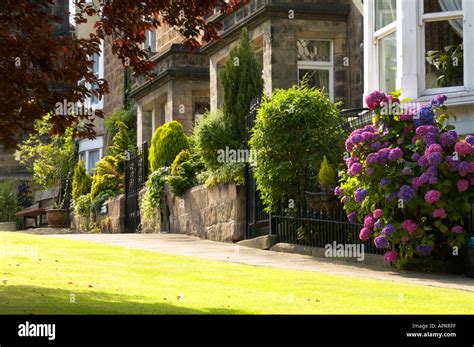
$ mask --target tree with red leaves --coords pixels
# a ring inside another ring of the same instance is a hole
[[[231,11],[238,6],[238,1],[208,0],[97,0],[92,3],[81,0],[74,0],[76,8],[74,19],[77,24],[85,23],[92,16],[96,15],[100,18],[94,27],[94,31],[88,39],[74,37],[70,35],[54,35],[54,25],[65,19],[52,14],[51,8],[55,5],[55,0],[1,0],[0,5],[0,142],[8,146],[16,146],[20,138],[33,130],[34,121],[48,114],[52,115],[52,133],[63,133],[67,127],[74,126],[78,137],[94,137],[93,118],[104,116],[99,112],[64,112],[60,114],[56,111],[58,103],[77,104],[84,104],[85,100],[93,95],[100,98],[108,91],[107,81],[97,78],[92,71],[93,63],[90,58],[95,53],[99,53],[99,41],[108,37],[112,38],[112,52],[120,58],[124,65],[132,68],[135,74],[149,74],[153,67],[147,59],[148,53],[143,44],[147,30],[166,24],[178,31],[183,37],[183,43],[190,47],[195,47],[217,38],[220,24],[206,21],[206,17],[212,14],[215,8],[221,8],[221,11]]]

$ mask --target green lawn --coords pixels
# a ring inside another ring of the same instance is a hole
[[[205,314],[304,313],[422,313],[474,313],[474,294],[470,292],[374,280],[353,278],[309,272],[257,267],[168,255],[147,251],[125,249],[120,247],[16,233],[0,232],[0,314],[76,313],[185,314]],[[36,252],[39,257],[27,256]]]

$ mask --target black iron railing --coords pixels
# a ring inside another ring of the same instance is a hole
[[[372,120],[372,114],[369,109],[365,108],[354,108],[352,109],[346,109],[340,111],[340,116],[341,126],[345,132],[350,133],[354,130],[361,128],[366,125],[371,124]]]
[[[319,247],[323,248],[328,244],[353,244],[355,245],[360,244],[364,244],[364,252],[371,254],[383,254],[386,250],[376,248],[373,243],[366,241],[360,241],[359,236],[362,225],[358,223],[352,223],[348,221],[346,213],[343,208],[341,203],[337,202],[337,204],[331,208],[321,208],[315,209],[305,205],[292,216],[281,214],[271,215],[271,234],[277,236],[277,241],[287,243],[313,247]]]
[[[140,191],[144,186],[147,180],[149,168],[148,157],[148,145],[145,141],[141,147],[135,147],[133,151],[126,153],[126,157],[124,174],[125,184],[125,228],[127,233],[133,233],[137,231],[141,223],[139,203],[139,195]]]

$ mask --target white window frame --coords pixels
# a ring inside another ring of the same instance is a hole
[[[426,88],[426,53],[425,30],[426,28],[425,23],[444,21],[451,19],[462,19],[464,23],[464,10],[460,11],[439,12],[424,14],[423,11],[424,6],[423,1],[425,0],[418,0],[419,32],[420,44],[419,65],[420,69],[419,73],[420,77],[420,84],[421,96],[427,96],[441,94],[447,94],[457,92],[466,91],[465,84],[465,75],[464,77],[463,86],[442,87],[436,88]],[[463,72],[466,72],[466,59],[463,59]],[[464,24],[463,22],[463,45],[464,43]],[[463,9],[464,7],[464,1],[463,2]]]
[[[401,89],[403,96],[421,102],[429,101],[434,94],[446,94],[448,98],[447,105],[474,104],[474,70],[468,66],[468,62],[474,61],[474,0],[463,0],[463,10],[443,13],[437,13],[423,14],[423,0],[397,0],[397,21],[375,32],[375,0],[364,0],[364,96],[371,91],[379,89],[378,48],[374,40],[391,30],[397,30],[397,70],[396,89]],[[463,34],[464,72],[464,86],[425,89],[426,83],[425,53],[424,22],[437,20],[459,18],[461,11],[463,15]]]
[[[99,49],[100,47],[100,51],[98,54],[99,58],[98,69],[98,78],[103,80],[104,76],[104,63],[105,65],[104,58],[105,55],[104,50],[104,42],[101,38]],[[94,103],[92,103],[92,97],[88,97],[85,101],[85,105],[83,105],[87,108],[92,108],[92,110],[99,110],[103,109],[104,105],[104,98],[98,98],[98,102]],[[89,83],[85,86],[89,89],[91,87]],[[83,79],[78,83],[84,83],[84,79]]]
[[[299,70],[324,70],[329,71],[329,82],[328,93],[331,101],[334,101],[334,41],[331,39],[327,39],[313,38],[315,39],[307,38],[300,38],[297,40],[320,41],[325,41],[330,43],[330,62],[320,61],[315,61],[297,60],[297,80],[298,84],[300,83],[299,76]]]
[[[85,155],[83,159],[85,163],[86,170],[89,174],[93,174],[95,170],[95,167],[89,167],[89,152],[99,150],[99,161],[103,156],[103,136],[98,136],[94,140],[84,139],[79,141],[78,158],[80,159],[82,154]]]

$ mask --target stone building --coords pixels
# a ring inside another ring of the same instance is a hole
[[[163,124],[175,120],[181,122],[185,131],[188,135],[192,132],[193,125],[197,117],[209,108],[209,63],[207,55],[199,51],[192,52],[181,44],[181,38],[177,32],[164,24],[153,32],[149,32],[146,45],[150,53],[150,60],[155,63],[155,78],[149,82],[143,76],[133,79],[132,89],[130,95],[136,103],[137,111],[137,144],[141,145],[144,141],[150,142],[154,130]]]
[[[221,106],[223,98],[220,74],[232,48],[237,45],[241,28],[247,27],[255,53],[262,65],[266,94],[277,88],[288,88],[305,79],[309,85],[325,88],[334,102],[342,101],[342,108],[360,107],[362,103],[363,82],[362,19],[361,1],[341,0],[336,1],[324,0],[252,0],[233,13],[221,14],[218,10],[207,20],[221,22],[220,40],[205,45],[197,52],[191,53],[181,45],[178,34],[170,28],[162,27],[151,38],[151,58],[156,64],[157,78],[151,82],[135,81],[131,94],[137,103],[137,118],[138,144],[150,140],[154,130],[159,126],[174,119],[182,123],[186,133],[190,133],[197,117],[206,108],[213,110]]]
[[[363,87],[363,53],[361,48],[362,42],[362,17],[360,9],[355,2],[348,0],[331,1],[325,0],[300,1],[290,0],[254,0],[235,12],[223,15],[216,14],[210,20],[221,21],[223,25],[220,35],[222,40],[209,44],[201,49],[210,56],[210,87],[211,109],[216,109],[222,104],[223,94],[220,82],[220,73],[229,55],[231,49],[237,45],[241,27],[247,27],[255,53],[262,65],[266,93],[270,95],[272,90],[280,88],[288,88],[305,80],[309,85],[324,88],[334,102],[341,101],[344,108],[361,106]]]

